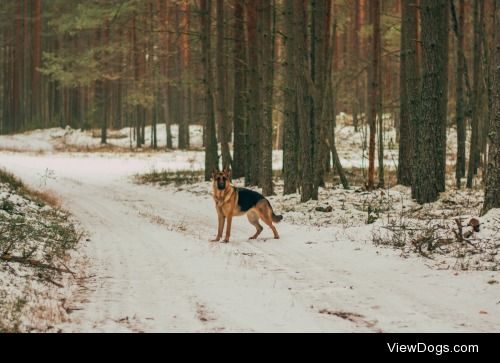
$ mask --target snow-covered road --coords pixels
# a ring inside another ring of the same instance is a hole
[[[53,190],[89,234],[89,241],[83,243],[81,251],[91,262],[88,273],[94,277],[86,284],[89,289],[85,294],[77,294],[72,304],[79,309],[71,314],[72,321],[60,327],[64,331],[153,331],[292,332],[387,332],[500,331],[500,287],[487,283],[492,279],[500,280],[499,273],[442,271],[430,269],[418,258],[403,259],[395,251],[377,248],[367,242],[356,242],[356,236],[366,234],[366,228],[344,230],[340,226],[317,229],[287,224],[286,219],[277,226],[282,239],[274,240],[266,228],[258,241],[248,241],[253,229],[244,217],[233,221],[232,241],[228,244],[208,242],[216,233],[216,214],[209,196],[132,183],[130,176],[168,162],[161,157],[101,156],[97,154],[44,154],[0,153],[0,166],[16,174],[32,187]]]

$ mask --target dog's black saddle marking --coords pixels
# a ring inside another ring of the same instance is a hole
[[[265,199],[260,193],[244,188],[237,188],[238,196],[238,204],[242,212],[246,212],[247,211],[256,205],[260,200]]]

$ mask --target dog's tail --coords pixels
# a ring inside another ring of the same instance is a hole
[[[275,214],[271,205],[269,201],[266,199],[268,203],[269,207],[271,211],[272,222],[273,221],[275,223],[279,223],[283,218],[283,216],[281,215],[277,215]]]
[[[276,215],[273,211],[272,214],[272,218],[273,222],[278,223],[283,219],[283,216],[281,215]]]

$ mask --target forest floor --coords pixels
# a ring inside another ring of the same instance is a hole
[[[332,186],[321,191],[320,201],[298,204],[298,195],[270,197],[273,208],[285,218],[277,227],[282,239],[275,241],[267,228],[257,241],[248,241],[254,229],[244,217],[234,219],[231,243],[209,243],[215,234],[217,224],[209,183],[199,181],[199,163],[183,152],[129,154],[125,153],[24,153],[0,152],[0,164],[33,188],[54,193],[87,233],[78,251],[87,261],[87,279],[81,281],[66,305],[72,308],[68,321],[58,323],[55,328],[66,332],[83,331],[152,332],[156,331],[245,332],[492,332],[500,330],[500,303],[498,261],[500,210],[495,210],[480,219],[481,231],[473,233],[467,222],[479,213],[482,191],[445,192],[438,202],[421,208],[413,203],[406,188],[389,188],[370,193],[355,187],[348,191]],[[455,221],[458,217],[462,228],[461,232]],[[282,184],[277,181],[278,196]]]

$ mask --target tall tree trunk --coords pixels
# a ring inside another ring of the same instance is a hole
[[[479,128],[481,108],[481,92],[482,88],[481,69],[482,48],[481,35],[482,25],[481,23],[480,8],[483,8],[483,0],[474,0],[473,17],[474,39],[473,68],[473,84],[472,107],[472,129],[471,136],[467,182],[467,188],[472,188],[474,175],[477,175],[477,170],[479,165],[480,157]]]
[[[33,28],[33,53],[32,57],[33,61],[32,72],[32,92],[31,96],[32,112],[32,118],[33,118],[42,125],[41,108],[41,91],[42,87],[41,82],[41,75],[39,69],[41,67],[42,47],[42,7],[41,0],[34,0],[33,3],[34,8]]]
[[[0,61],[1,67],[0,67],[2,87],[0,88],[1,100],[1,107],[0,130],[0,134],[5,134],[9,132],[10,126],[8,120],[10,120],[9,115],[9,105],[10,91],[9,82],[10,78],[9,69],[10,64],[9,59],[9,47],[5,46],[0,48]],[[2,38],[1,39],[3,43],[8,37],[8,33],[7,29],[0,29]]]
[[[407,94],[409,101],[409,127],[410,133],[412,166],[411,175],[411,187],[412,198],[416,200],[416,188],[414,186],[417,182],[418,173],[417,166],[417,138],[418,126],[420,121],[421,103],[421,78],[422,74],[421,66],[422,60],[420,24],[421,20],[420,11],[420,0],[415,0],[413,12],[409,26],[414,39],[407,56]]]
[[[380,31],[379,12],[380,14],[380,4],[379,0],[372,0],[370,3],[370,21],[372,25],[372,50],[369,77],[370,81],[369,94],[369,99],[368,122],[370,130],[369,139],[369,164],[367,190],[374,190],[375,168],[375,149],[376,129],[377,109],[379,86],[379,79],[378,75],[379,63]]]
[[[447,138],[446,131],[447,127],[448,105],[448,70],[449,48],[450,12],[450,6],[449,1],[443,0],[443,18],[439,24],[439,38],[438,42],[439,46],[441,65],[440,63],[441,70],[439,73],[440,95],[439,101],[440,103],[440,118],[441,120],[439,132],[436,136],[438,144],[437,157],[437,179],[439,192],[444,192],[446,189],[446,148]]]
[[[327,45],[329,33],[330,9],[330,2],[326,0],[313,0],[311,3],[312,10],[311,19],[312,24],[311,45],[311,77],[314,84],[314,93],[312,106],[311,119],[314,127],[313,131],[314,173],[313,199],[318,200],[319,187],[324,185],[325,162],[327,151],[327,119],[325,110],[327,93],[327,79],[331,79],[328,73],[331,72],[331,59],[332,53],[328,54],[329,47]]]
[[[12,119],[11,124],[12,126],[11,131],[19,131],[23,124],[24,112],[24,108],[25,100],[27,105],[32,105],[33,98],[32,98],[34,86],[32,81],[31,97],[23,97],[22,88],[23,75],[24,71],[22,65],[25,54],[25,50],[22,46],[22,6],[20,1],[17,7],[17,17],[14,22],[14,31],[9,41],[14,41],[15,43],[11,45],[14,49],[12,56],[12,71],[13,76],[12,85],[12,96],[11,115]],[[30,123],[33,125],[34,118],[32,113],[30,113]]]
[[[489,139],[489,146],[488,165],[486,175],[485,199],[483,205],[482,214],[484,214],[493,208],[500,208],[500,0],[495,0],[494,5],[494,54],[493,67],[495,70],[493,78],[492,108],[490,124],[490,130],[488,135]]]
[[[336,146],[335,127],[336,129],[336,101],[335,76],[334,58],[338,55],[333,51],[336,49],[337,19],[337,13],[333,14],[332,10],[333,4],[328,4],[330,9],[327,22],[328,26],[326,47],[327,47],[326,79],[325,90],[323,101],[322,117],[325,124],[329,147],[328,154],[331,152],[332,158],[333,168],[338,174],[344,189],[349,189],[349,184],[340,160]],[[328,163],[330,162],[328,157]]]
[[[293,76],[295,79],[296,104],[298,123],[298,136],[300,155],[299,166],[300,164],[300,176],[301,202],[305,202],[313,198],[314,179],[313,168],[313,148],[311,135],[313,130],[313,126],[310,117],[310,106],[312,91],[308,82],[308,78],[310,78],[310,67],[307,57],[308,51],[307,38],[307,18],[306,14],[305,3],[297,1],[293,1],[293,20],[294,24],[293,35],[295,46],[294,69]]]
[[[418,203],[428,203],[437,200],[440,191],[442,191],[441,176],[445,174],[441,143],[446,138],[444,125],[446,118],[446,98],[447,78],[444,74],[447,70],[447,56],[447,46],[443,43],[447,37],[448,31],[447,23],[448,19],[449,0],[421,0],[422,28],[422,44],[423,50],[422,54],[423,72],[420,115],[416,130],[415,169],[415,181],[412,185],[412,192]]]
[[[35,120],[33,112],[33,77],[34,73],[33,60],[33,50],[36,48],[41,48],[41,30],[39,27],[39,23],[35,26],[33,19],[34,11],[34,2],[25,0],[23,5],[22,1],[18,1],[18,5],[17,15],[20,16],[16,21],[16,54],[22,55],[17,61],[19,69],[20,95],[21,109],[16,117],[20,123],[18,125],[20,130],[26,127],[41,126],[35,124]],[[21,17],[21,13],[24,18]],[[35,42],[35,36],[37,39]]]
[[[211,53],[211,0],[200,0],[201,16],[201,34],[203,73],[204,79],[203,81],[204,85],[206,109],[206,121],[204,137],[205,139],[205,181],[211,180],[212,171],[218,168],[217,144],[215,123],[214,104],[213,93],[214,87],[213,83]]]
[[[229,147],[228,133],[229,125],[229,118],[227,112],[225,89],[225,76],[226,72],[224,51],[224,4],[223,0],[217,0],[217,44],[216,48],[217,88],[217,113],[220,126],[219,141],[220,139],[222,158],[222,165],[224,169],[230,169],[231,165],[231,157]]]
[[[99,91],[100,94],[97,97],[97,89],[96,92],[98,107],[97,106],[98,112],[97,112],[99,119],[97,120],[101,125],[101,144],[107,144],[107,134],[109,114],[109,110],[108,103],[111,98],[109,93],[110,91],[109,80],[98,80],[96,83],[96,88],[101,88]],[[109,45],[110,30],[108,21],[106,21],[105,26],[102,43],[105,47]]]
[[[180,35],[178,41],[178,75],[179,79],[178,92],[178,115],[177,120],[179,124],[178,135],[179,149],[189,149],[189,103],[189,85],[187,81],[187,73],[189,68],[190,58],[189,32],[190,24],[189,0],[183,0],[179,5],[178,10]]]
[[[259,10],[258,24],[260,41],[259,39],[259,69],[261,84],[261,94],[262,106],[259,111],[261,114],[260,118],[261,120],[260,149],[259,184],[262,188],[262,194],[268,196],[273,194],[272,169],[272,146],[273,124],[272,116],[273,106],[273,76],[274,56],[273,52],[274,48],[273,43],[274,38],[273,31],[273,1],[259,0]]]
[[[160,9],[158,6],[155,10],[154,0],[148,0],[148,6],[149,26],[149,30],[152,34],[151,39],[148,43],[148,54],[150,54],[149,60],[151,64],[150,68],[150,76],[153,81],[153,94],[154,99],[151,112],[151,149],[156,150],[158,146],[157,141],[157,129],[160,103],[160,94],[159,90],[160,86],[158,82],[159,76],[159,61],[160,57],[157,49],[155,49],[155,45],[159,43],[158,32],[155,32],[155,27],[158,20],[155,16],[155,11],[159,16]]]
[[[247,22],[248,66],[248,114],[253,116],[248,121],[247,135],[248,159],[248,166],[245,177],[245,184],[250,186],[259,184],[260,166],[260,159],[259,155],[261,142],[260,138],[261,132],[260,128],[262,124],[261,115],[262,106],[261,83],[259,79],[259,50],[260,46],[257,31],[257,25],[258,1],[246,1],[247,11]]]
[[[413,144],[414,136],[412,132],[412,128],[413,124],[411,120],[413,114],[416,110],[412,105],[410,101],[410,93],[413,92],[413,97],[416,98],[414,93],[417,88],[414,83],[416,79],[415,73],[417,73],[416,64],[416,48],[417,44],[416,33],[417,24],[416,19],[416,12],[414,0],[402,0],[402,16],[400,68],[400,128],[399,148],[398,183],[409,187],[412,183],[413,153]]]
[[[354,69],[357,74],[360,62],[360,42],[361,20],[360,0],[354,0],[354,26],[353,31],[352,60],[351,60],[354,64]],[[359,125],[359,119],[361,100],[361,90],[360,83],[358,77],[356,77],[355,82],[355,94],[352,105],[354,131],[357,132]]]
[[[160,36],[163,52],[161,53],[160,66],[161,75],[164,79],[168,78],[169,60],[169,41],[168,23],[169,13],[168,15],[169,7],[169,0],[157,0],[157,6],[159,13],[159,18],[160,24],[159,28],[161,32]],[[159,93],[159,101],[161,105],[159,116],[159,119],[165,122],[166,134],[166,149],[168,150],[173,148],[172,143],[171,127],[169,104],[169,87],[166,81],[161,82],[161,89]]]
[[[235,67],[234,84],[234,104],[233,108],[234,112],[233,121],[234,136],[233,149],[233,161],[232,174],[233,178],[239,178],[245,176],[245,166],[247,162],[246,153],[246,136],[245,125],[247,121],[246,112],[245,87],[246,59],[245,48],[246,48],[244,28],[244,3],[240,0],[234,0],[234,35],[235,39],[234,50],[234,63]]]
[[[378,118],[378,124],[377,128],[378,136],[377,148],[378,152],[378,187],[383,188],[385,184],[384,175],[384,146],[383,142],[384,138],[383,121],[383,92],[382,71],[383,67],[382,62],[382,43],[380,19],[381,15],[381,5],[379,1],[378,5],[378,9],[374,9],[374,28],[376,49],[377,65],[376,69],[374,69],[377,81],[376,100],[376,106]]]
[[[492,104],[488,101],[492,100],[492,81],[490,65],[491,61],[490,48],[490,43],[487,36],[486,22],[487,12],[492,13],[490,6],[492,5],[490,1],[483,0],[480,5],[480,39],[482,46],[481,73],[481,86],[479,104],[480,115],[479,118],[479,130],[478,139],[479,155],[480,157],[478,166],[479,165],[483,167],[483,175],[486,170],[487,144],[488,135],[490,124]]]
[[[169,51],[166,55],[168,64],[167,71],[167,91],[168,96],[166,100],[168,103],[168,118],[171,125],[178,124],[177,139],[177,147],[179,147],[179,130],[181,122],[180,118],[183,113],[182,109],[184,105],[180,98],[181,92],[181,81],[180,58],[179,45],[180,41],[179,26],[179,2],[175,1],[166,0],[166,4],[168,15],[167,22],[168,42],[169,42],[167,47]]]
[[[456,80],[456,116],[457,138],[457,158],[455,176],[457,189],[461,187],[461,179],[465,177],[466,157],[466,136],[465,113],[464,80],[465,65],[464,52],[464,48],[465,10],[464,0],[459,0],[459,18],[456,25],[457,38],[456,45],[457,52],[456,57],[457,57]]]
[[[139,52],[137,36],[137,16],[134,14],[131,25],[131,39],[132,47],[131,45],[132,58],[134,73],[134,78],[135,84],[139,84],[140,74],[140,67]],[[136,139],[136,147],[139,148],[142,146],[141,127],[141,108],[139,105],[135,105],[134,108],[135,133]]]
[[[299,172],[298,165],[299,161],[298,142],[298,126],[297,111],[296,107],[297,103],[297,96],[295,92],[295,79],[291,75],[295,75],[295,49],[297,40],[294,28],[295,25],[293,3],[297,0],[285,0],[284,5],[285,52],[284,71],[284,115],[283,160],[284,195],[292,194],[297,192],[299,185]]]

